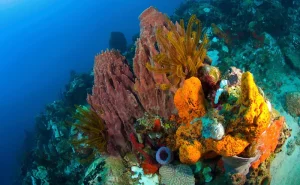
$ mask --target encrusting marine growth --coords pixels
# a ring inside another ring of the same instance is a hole
[[[193,14],[189,20],[186,29],[183,21],[172,23],[169,19],[151,6],[140,15],[141,36],[137,41],[132,73],[123,56],[118,51],[106,51],[96,57],[94,68],[95,83],[93,89],[92,95],[88,95],[88,101],[91,106],[92,113],[105,122],[100,128],[107,130],[106,150],[108,154],[126,158],[131,153],[139,164],[129,164],[130,168],[140,172],[139,182],[145,182],[159,174],[162,175],[162,181],[167,185],[172,182],[165,178],[173,173],[178,179],[173,182],[192,182],[197,181],[204,176],[205,182],[213,181],[217,176],[226,177],[230,171],[223,171],[230,168],[226,164],[244,161],[246,164],[236,164],[242,166],[244,175],[248,173],[250,169],[259,168],[266,163],[277,146],[277,142],[285,127],[284,118],[276,116],[271,112],[275,111],[269,108],[268,103],[256,84],[253,75],[249,72],[239,73],[223,76],[218,68],[210,65],[210,60],[206,53],[209,41],[207,36],[202,31],[201,23]],[[180,174],[181,167],[190,172],[194,169],[195,176]],[[175,167],[171,163],[184,163]],[[222,89],[222,93],[217,93],[218,89]],[[216,170],[212,168],[215,164]]]
[[[287,168],[296,167],[285,158],[297,156],[297,145],[300,145],[300,132],[286,142],[291,135],[292,129],[288,128],[286,122],[297,132],[297,119],[289,119],[300,115],[300,104],[299,79],[292,74],[300,69],[299,57],[300,35],[294,30],[298,30],[300,17],[296,7],[300,5],[300,1],[293,1],[293,5],[288,1],[273,0],[267,1],[242,1],[236,0],[194,1],[188,0],[183,2],[169,18],[152,6],[143,11],[139,17],[140,26],[139,35],[134,36],[135,42],[128,47],[124,41],[121,48],[111,45],[117,43],[118,39],[110,43],[110,48],[95,55],[93,72],[80,74],[71,71],[71,78],[61,98],[47,106],[45,111],[36,118],[36,139],[34,148],[29,147],[33,139],[30,134],[26,134],[25,146],[26,154],[20,173],[22,181],[15,184],[34,184],[131,185],[170,185],[215,184],[236,185],[293,184],[296,171],[291,169],[285,174]],[[119,33],[121,40],[125,41],[123,35]],[[284,112],[285,118],[278,112]],[[280,178],[283,174],[288,178]]]

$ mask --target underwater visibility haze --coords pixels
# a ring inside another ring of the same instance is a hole
[[[155,0],[72,1],[0,0],[0,72],[1,76],[0,171],[0,185],[7,185],[148,185],[296,185],[300,184],[299,172],[300,136],[300,2],[296,0]]]
[[[128,43],[132,43],[132,36],[138,33],[139,29],[138,15],[147,7],[154,5],[168,13],[172,13],[175,7],[179,5],[179,0],[172,3],[156,1],[125,1],[121,0],[105,1],[76,1],[66,0],[62,1],[16,0],[0,0],[0,52],[1,60],[0,64],[1,104],[0,145],[1,149],[0,164],[0,185],[12,184],[12,177],[16,173],[17,161],[22,159],[24,155],[21,149],[25,134],[25,130],[34,135],[33,130],[35,126],[35,117],[45,109],[45,105],[61,98],[66,85],[69,80],[71,70],[89,73],[93,66],[94,56],[99,52],[108,48],[110,33],[114,31],[124,32]]]

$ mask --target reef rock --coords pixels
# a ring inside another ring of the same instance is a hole
[[[299,52],[296,50],[290,48],[286,48],[284,49],[285,55],[287,60],[286,60],[291,67],[298,71],[300,70],[300,52]]]
[[[294,116],[300,116],[300,92],[291,92],[286,94],[286,104],[288,112]]]

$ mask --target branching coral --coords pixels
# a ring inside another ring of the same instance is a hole
[[[204,61],[206,57],[206,48],[208,44],[208,39],[206,35],[202,33],[202,27],[201,22],[197,19],[195,15],[192,15],[188,23],[186,31],[185,29],[183,20],[180,21],[180,25],[176,23],[175,25],[167,18],[167,27],[169,30],[164,29],[164,27],[157,29],[156,34],[157,41],[160,53],[153,57],[154,64],[147,63],[147,68],[155,72],[162,73],[166,73],[169,79],[173,85],[177,85],[180,83],[181,79],[185,79],[197,75],[198,69],[202,66]],[[193,25],[196,25],[196,29],[197,30],[193,31]]]
[[[98,116],[94,111],[86,107],[82,106],[76,106],[76,112],[73,116],[74,119],[78,120],[78,123],[71,124],[74,125],[83,135],[83,137],[73,141],[73,143],[76,147],[80,147],[84,146],[98,150],[100,152],[105,152],[106,150],[106,129],[103,120],[100,118]]]
[[[143,144],[139,143],[138,142],[136,139],[134,134],[132,132],[130,135],[130,140],[134,149],[144,157],[144,159],[141,166],[142,166],[143,169],[145,174],[153,174],[157,172],[159,167],[160,166],[156,163],[154,161],[150,155],[143,150],[144,146]]]

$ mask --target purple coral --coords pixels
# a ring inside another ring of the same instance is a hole
[[[172,151],[167,147],[161,147],[156,153],[156,160],[159,164],[164,165],[169,164],[173,159]]]

